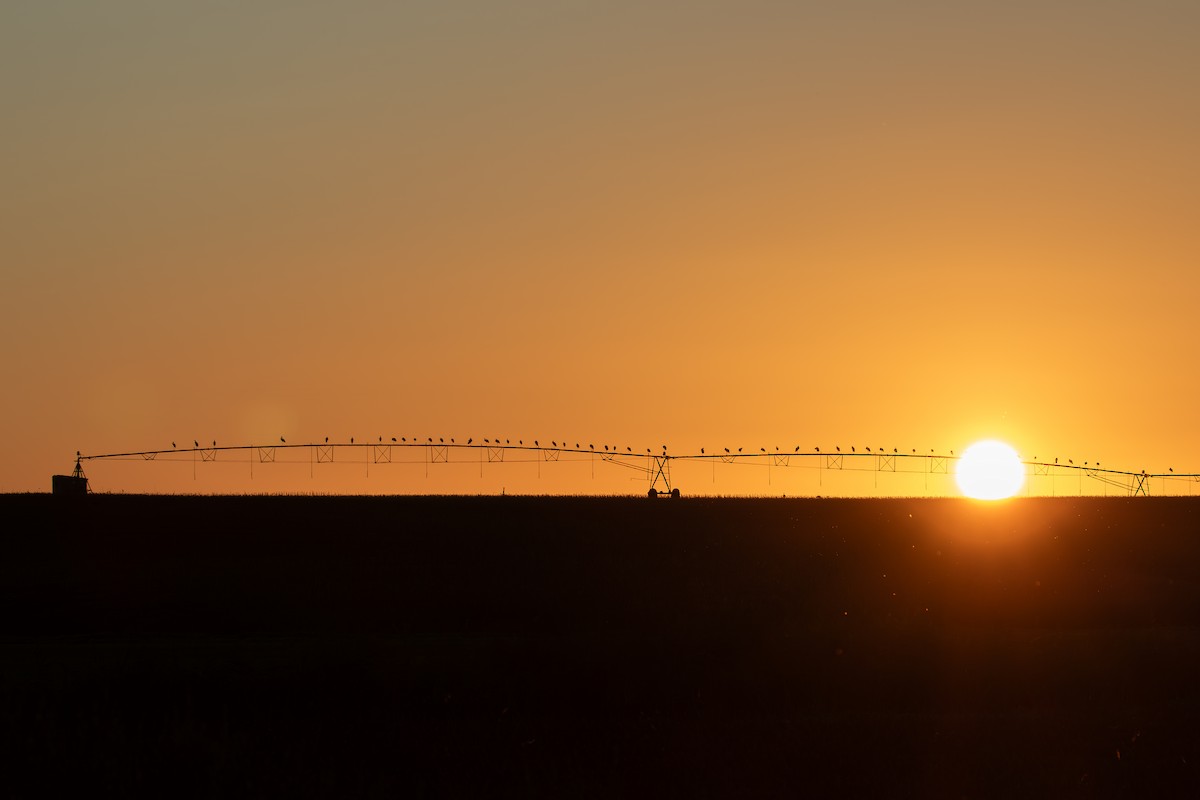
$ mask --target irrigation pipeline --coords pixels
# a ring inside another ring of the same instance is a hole
[[[85,455],[76,453],[76,477],[82,477],[82,460],[190,460],[194,463],[215,462],[220,454],[248,453],[251,464],[285,462],[288,452],[307,452],[309,465],[336,462],[338,451],[363,451],[364,457],[354,461],[379,464],[398,463],[436,464],[462,460],[482,463],[517,462],[556,462],[563,460],[595,459],[640,472],[648,479],[650,496],[679,496],[679,490],[671,482],[671,464],[677,461],[721,463],[764,463],[776,467],[805,466],[834,471],[862,471],[879,473],[948,474],[960,457],[953,453],[925,453],[876,450],[823,452],[818,449],[803,451],[798,447],[791,452],[761,448],[756,452],[730,451],[671,454],[664,445],[659,453],[647,447],[643,453],[627,446],[623,452],[614,446],[576,445],[554,442],[549,446],[494,440],[457,442],[453,440],[386,441],[381,438],[375,442],[280,443],[267,445],[201,446],[198,442],[192,447]],[[1149,496],[1152,478],[1200,482],[1200,473],[1153,472],[1114,469],[1086,463],[1080,465],[1055,461],[1022,460],[1028,476],[1062,477],[1072,475],[1086,477],[1135,496]],[[476,454],[477,458],[457,459],[452,456],[463,451]],[[420,460],[403,457],[415,451],[422,451]]]

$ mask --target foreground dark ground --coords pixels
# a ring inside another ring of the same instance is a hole
[[[95,496],[76,501],[29,495],[0,498],[9,525],[0,537],[0,754],[0,791],[7,796],[44,796],[63,786],[100,794],[179,796],[927,796],[1194,796],[1200,789],[1200,501],[1185,499],[1039,499],[987,505],[954,500],[688,500],[509,498],[164,498]]]

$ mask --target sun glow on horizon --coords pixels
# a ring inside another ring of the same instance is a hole
[[[956,469],[956,481],[962,493],[967,497],[984,500],[994,500],[1012,497],[1019,491],[1024,482],[1024,467],[1014,449],[1003,442],[992,440],[984,440],[971,445],[963,452]]]

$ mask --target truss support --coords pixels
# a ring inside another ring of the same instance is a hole
[[[271,463],[275,462],[275,447],[271,446],[267,447],[259,447],[258,451],[259,463]]]
[[[317,462],[319,463],[334,462],[334,445],[329,445],[317,445],[316,448]]]
[[[1131,495],[1136,496],[1149,496],[1149,476],[1143,473],[1138,475],[1133,475],[1133,482],[1131,486]]]
[[[648,471],[651,476],[649,496],[656,497],[661,494],[676,497],[680,496],[678,490],[672,488],[670,478],[670,456],[662,455],[663,456],[652,455],[653,464]]]

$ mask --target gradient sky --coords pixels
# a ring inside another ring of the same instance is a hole
[[[73,454],[168,448],[172,440],[240,444],[397,436],[546,438],[660,448],[869,445],[957,451],[979,437],[1004,438],[1026,458],[1060,456],[1131,469],[1200,471],[1195,412],[1200,189],[1200,5],[1186,2],[563,2],[115,2],[6,3],[0,10],[0,95],[4,99],[0,230],[5,456],[0,463],[0,492],[48,491],[51,474],[70,471]],[[95,489],[109,491],[493,491],[493,479],[434,481],[413,469],[271,482],[261,469],[193,479],[190,459],[182,466],[88,464]],[[644,484],[565,472],[528,481],[515,465],[497,480],[523,491],[644,491]],[[756,476],[717,478],[703,492],[780,491]]]

